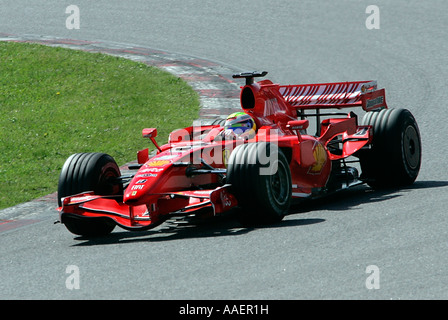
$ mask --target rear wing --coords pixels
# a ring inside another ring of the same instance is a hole
[[[361,107],[366,111],[371,111],[387,107],[385,96],[385,89],[381,89],[377,90],[377,81],[357,81],[355,82],[323,83],[319,84],[289,85],[280,85],[278,89],[286,104],[293,108],[305,110],[308,109],[334,108]]]
[[[255,71],[243,73],[233,75],[233,78],[246,78],[246,84],[242,89],[240,95],[240,100],[243,111],[251,115],[256,123],[257,127],[269,126],[280,127],[286,129],[287,124],[291,121],[297,120],[297,116],[303,119],[310,116],[315,116],[318,123],[320,122],[320,116],[325,116],[330,114],[320,113],[320,109],[329,109],[334,108],[338,109],[345,108],[362,107],[366,112],[383,109],[387,108],[385,93],[385,89],[377,89],[377,85],[376,81],[362,81],[329,83],[286,85],[275,84],[271,81],[267,79],[257,82],[253,81],[255,77],[264,77],[267,73],[266,71],[260,72]],[[309,114],[304,112],[307,110],[316,110],[316,114]],[[338,113],[331,113],[332,116]]]

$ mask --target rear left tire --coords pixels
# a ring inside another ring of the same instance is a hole
[[[241,208],[240,215],[240,221],[245,225],[273,223],[281,221],[288,211],[290,204],[292,193],[292,186],[290,169],[288,160],[280,148],[276,145],[271,143],[262,142],[260,143],[251,143],[240,145],[231,153],[228,164],[227,173],[227,183],[231,183],[231,188],[236,197]]]

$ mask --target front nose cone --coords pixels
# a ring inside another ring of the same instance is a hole
[[[130,190],[126,190],[124,194],[123,202],[126,204],[134,204],[138,202],[144,193],[143,191],[144,187],[143,185],[134,185],[129,187]]]

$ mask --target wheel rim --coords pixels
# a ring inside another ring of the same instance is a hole
[[[114,195],[119,193],[120,192],[120,188],[119,184],[115,183],[114,184],[114,179],[118,177],[118,175],[116,171],[115,171],[113,167],[107,166],[101,174],[99,179],[98,186],[98,190],[94,190],[99,194],[108,195]]]
[[[409,167],[413,169],[417,169],[419,165],[420,159],[420,144],[418,135],[416,129],[412,126],[408,126],[404,132],[403,146],[405,159]]]
[[[286,170],[285,166],[281,162],[277,161],[277,168],[276,173],[270,176],[270,181],[271,193],[275,201],[278,205],[282,205],[287,202],[288,198],[288,182]]]

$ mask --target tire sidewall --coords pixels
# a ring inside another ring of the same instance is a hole
[[[123,190],[122,184],[113,184],[109,179],[120,176],[120,170],[114,159],[109,155],[101,153],[79,153],[70,156],[64,164],[59,178],[58,191],[58,203],[61,207],[61,198],[88,191],[92,191],[96,194],[107,195],[120,194]],[[116,224],[110,218],[82,218],[70,215],[65,215],[61,213],[61,221],[69,231],[75,234],[85,236],[100,236],[108,234],[115,228]]]
[[[413,116],[409,110],[405,109],[385,109],[378,112],[370,112],[365,115],[363,119],[363,124],[373,126],[373,135],[372,148],[366,152],[362,153],[360,158],[363,171],[371,186],[376,187],[387,187],[408,185],[414,182],[419,172],[421,164],[421,140],[418,126]],[[413,141],[416,154],[415,155],[416,164],[412,166],[406,156],[406,150],[409,146],[405,145],[406,141],[405,137],[406,131],[410,126],[415,134]]]
[[[278,146],[271,143],[259,142],[257,143],[251,143],[238,146],[232,153],[229,159],[227,181],[231,184],[231,188],[236,197],[241,208],[240,219],[244,224],[270,223],[282,220],[289,208],[290,204],[292,189],[291,175],[287,158]],[[275,192],[272,188],[273,184],[273,179],[277,179],[281,174],[282,183],[286,184],[280,187],[282,199],[277,199]]]

